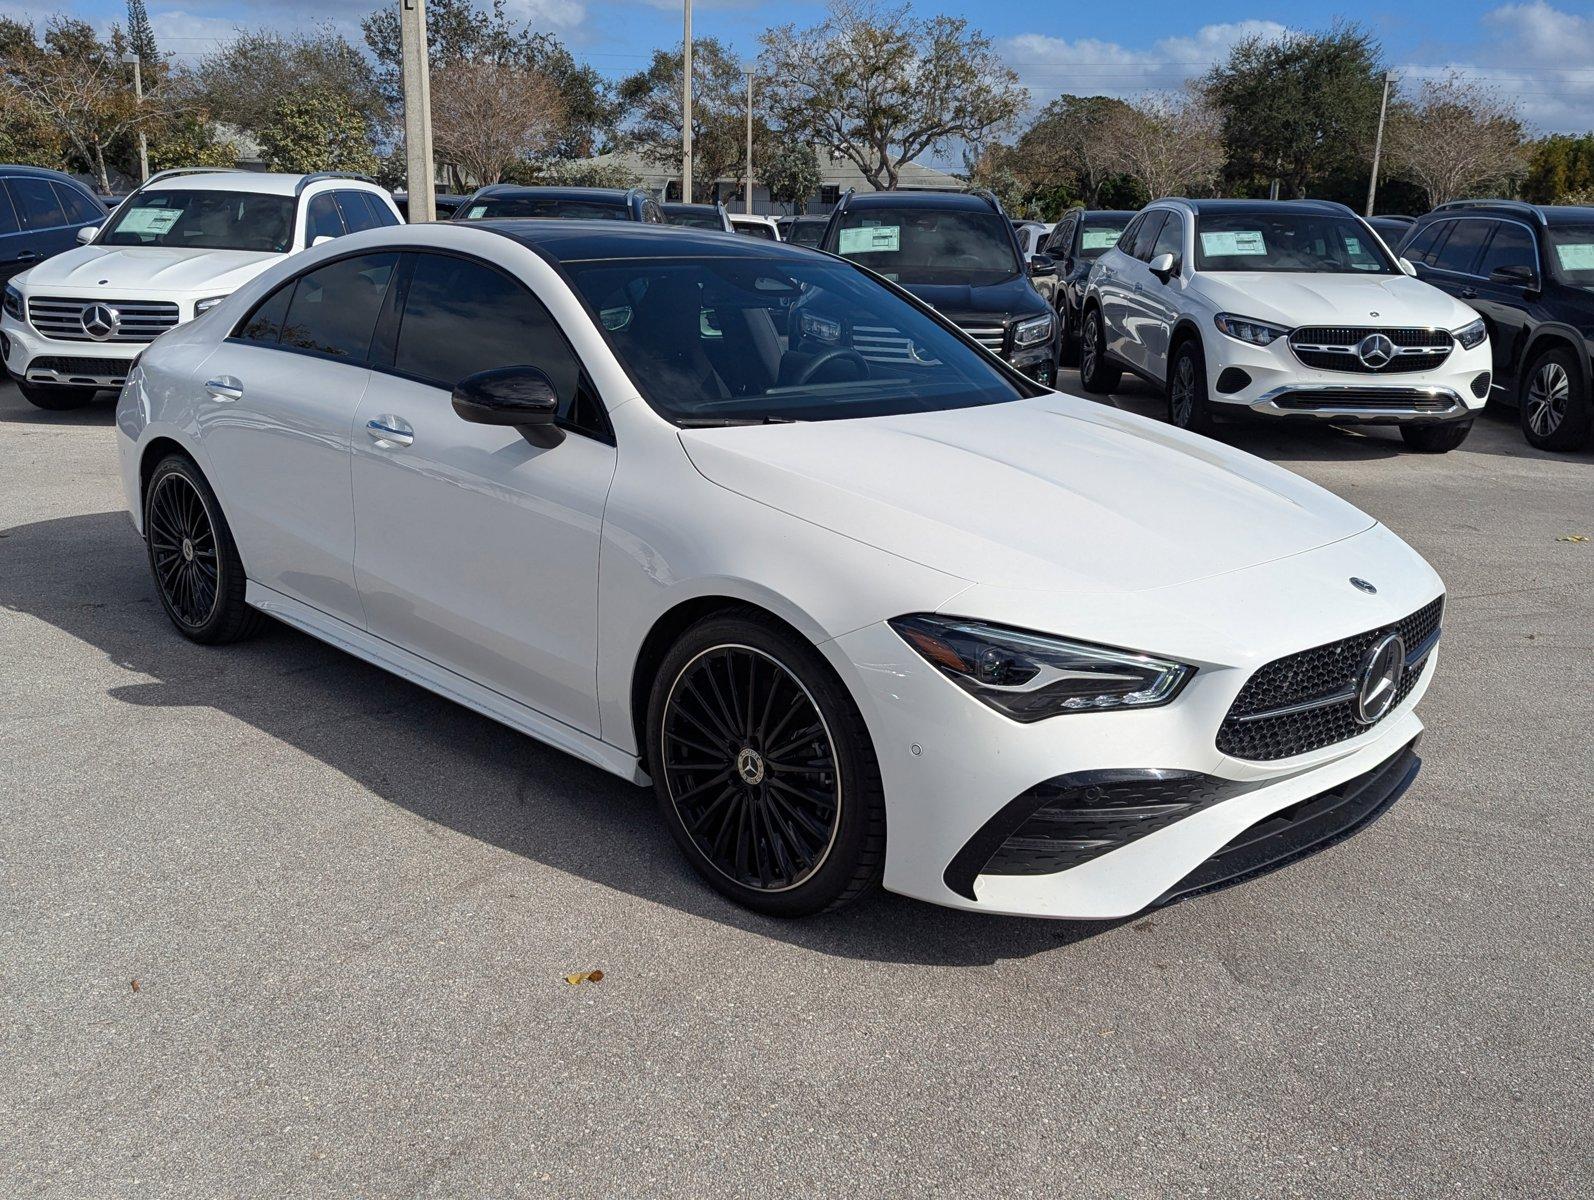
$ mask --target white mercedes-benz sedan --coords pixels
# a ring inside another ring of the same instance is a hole
[[[126,492],[163,605],[181,634],[204,644],[239,639],[266,614],[655,791],[663,817],[688,861],[718,890],[765,914],[812,914],[884,887],[959,908],[1054,917],[1115,918],[1264,870],[1345,835],[1384,812],[1416,775],[1417,702],[1434,673],[1444,591],[1434,571],[1387,528],[1307,481],[1214,441],[1031,383],[895,285],[828,255],[722,233],[606,222],[508,221],[370,229],[286,260],[145,350],[122,390],[117,417]]]

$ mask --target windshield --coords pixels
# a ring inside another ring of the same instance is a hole
[[[119,246],[153,246],[286,253],[292,246],[296,202],[293,197],[255,193],[212,190],[167,190],[137,194],[119,211],[100,243]]]
[[[456,215],[455,220],[469,220],[503,218],[548,218],[629,220],[630,215],[626,205],[572,198],[507,196],[477,200],[461,208]]]
[[[1015,400],[1024,394],[980,350],[863,273],[833,261],[795,262],[770,257],[571,262],[564,265],[635,384],[654,409],[679,424],[702,425],[865,417],[976,406]]]
[[[959,284],[981,286],[1005,281],[1020,273],[1007,220],[993,212],[917,208],[889,209],[872,207],[842,215],[836,252],[901,284]]]
[[[1082,220],[1078,257],[1087,261],[1094,260],[1116,245],[1123,231],[1133,217],[1133,213],[1118,216],[1104,217],[1085,216]]]
[[[1581,225],[1557,225],[1546,228],[1546,235],[1556,267],[1567,282],[1575,286],[1594,287],[1594,224]]]
[[[710,208],[690,208],[668,207],[663,210],[667,223],[690,227],[723,231],[724,225],[718,210]]]
[[[818,248],[828,221],[822,218],[817,219],[799,219],[793,222],[786,235],[786,242],[796,245],[813,248]]]
[[[1195,252],[1197,270],[1216,271],[1397,274],[1399,270],[1361,223],[1353,217],[1301,212],[1203,213],[1198,218]]]

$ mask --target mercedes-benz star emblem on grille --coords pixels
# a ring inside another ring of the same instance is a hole
[[[1387,365],[1395,356],[1395,346],[1390,338],[1382,334],[1375,333],[1367,336],[1357,345],[1356,352],[1363,365],[1372,370],[1378,370]]]
[[[1376,586],[1369,582],[1358,577],[1350,577],[1349,582],[1360,591],[1369,594],[1376,594],[1377,590]]]
[[[1362,725],[1371,725],[1382,719],[1394,704],[1405,672],[1405,644],[1398,633],[1391,633],[1369,650],[1361,666],[1356,698],[1356,720]]]
[[[87,335],[97,341],[107,340],[117,332],[121,322],[121,315],[117,310],[103,303],[95,303],[83,307],[80,318],[82,328]]]

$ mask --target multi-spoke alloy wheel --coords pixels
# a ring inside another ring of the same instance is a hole
[[[1524,377],[1519,395],[1521,428],[1527,441],[1537,448],[1555,451],[1574,451],[1594,440],[1594,388],[1590,387],[1583,365],[1568,347],[1556,345],[1545,349],[1533,359]]]
[[[721,645],[700,652],[677,675],[665,704],[661,732],[664,784],[684,829],[710,865],[736,884],[762,892],[781,892],[798,886],[822,866],[834,842],[842,810],[841,771],[831,733],[812,695],[783,664],[761,651],[744,645]]]
[[[1170,382],[1170,414],[1172,423],[1182,428],[1190,426],[1195,398],[1195,364],[1189,356],[1180,356]]]
[[[149,545],[157,583],[171,612],[182,624],[195,628],[202,627],[214,613],[219,597],[219,568],[215,529],[204,499],[186,475],[174,472],[164,475],[155,485],[149,500]]]
[[[1557,431],[1564,417],[1571,388],[1570,376],[1562,365],[1553,359],[1541,362],[1532,377],[1525,402],[1524,423],[1539,438],[1548,439]]]

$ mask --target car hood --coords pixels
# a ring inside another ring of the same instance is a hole
[[[1314,484],[1253,456],[1167,425],[1054,392],[1039,398],[985,407],[891,417],[681,431],[692,464],[709,480],[742,495],[876,548],[967,580],[1004,586],[1094,592],[1125,592],[1167,587],[1300,554],[1373,527],[1372,519]]]
[[[1196,287],[1220,310],[1290,328],[1311,325],[1365,325],[1434,327],[1455,330],[1477,318],[1475,311],[1428,283],[1402,274],[1371,276],[1327,273],[1221,272],[1197,275]]]
[[[952,320],[974,322],[1011,319],[1042,314],[1050,311],[1049,306],[1024,276],[1016,276],[1010,280],[982,286],[903,283],[899,285]]]
[[[161,247],[125,247],[90,245],[72,249],[50,258],[29,270],[25,279],[30,291],[42,288],[70,288],[89,295],[101,290],[227,294],[284,257],[276,253],[227,250],[198,250]]]

